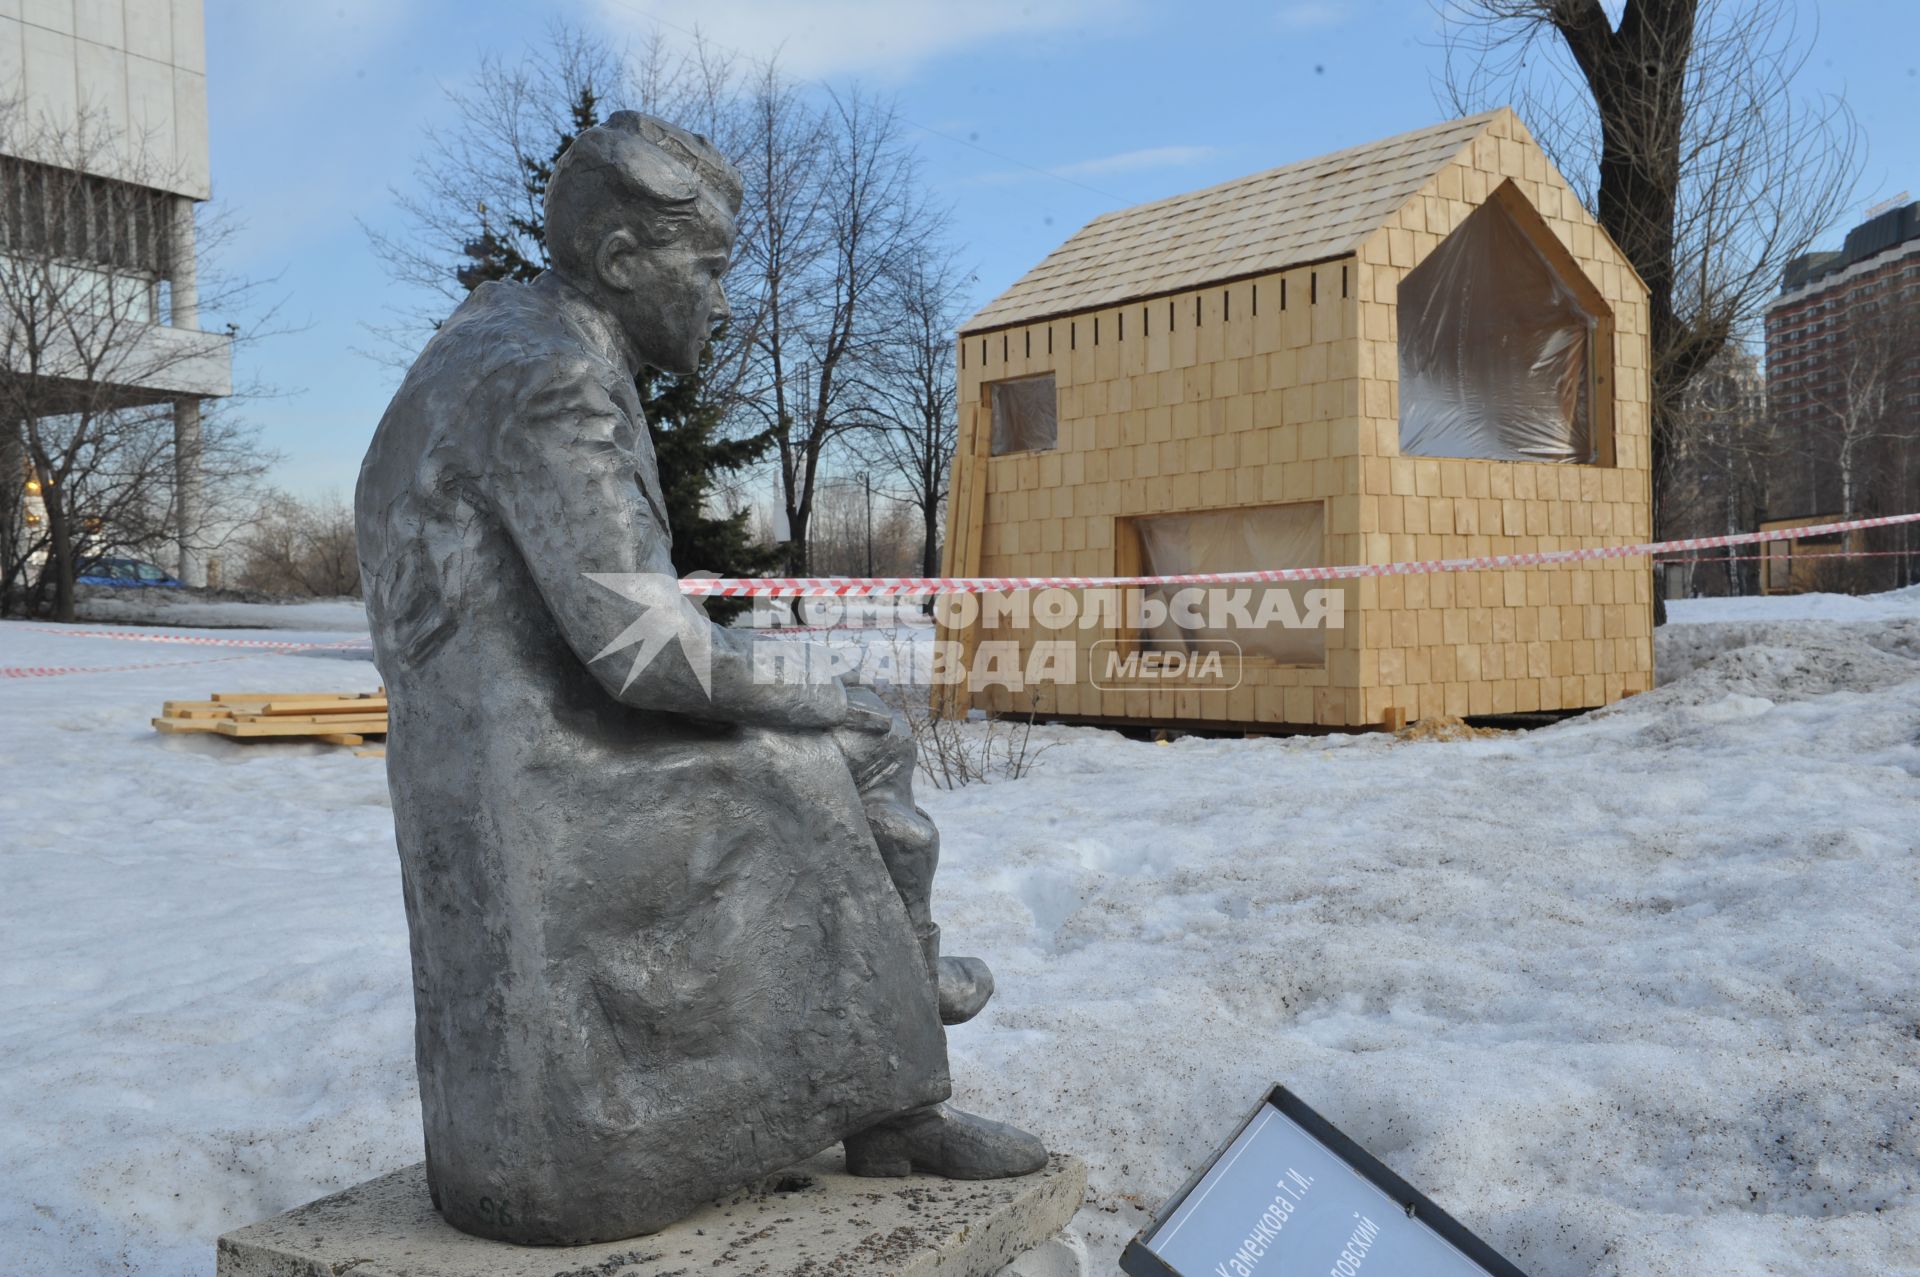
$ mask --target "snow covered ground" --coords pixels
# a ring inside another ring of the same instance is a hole
[[[1706,598],[1668,601],[1669,622],[1691,623],[1754,620],[1886,621],[1910,618],[1920,613],[1920,585],[1868,596],[1822,593],[1761,597]]]
[[[1879,599],[1843,619],[1794,600],[1740,604],[1741,616],[1683,603],[1660,639],[1664,685],[1611,710],[1521,736],[1411,744],[1380,736],[1141,743],[1096,730],[1036,729],[1050,747],[1027,779],[922,794],[946,841],[937,902],[951,951],[988,957],[1001,991],[982,1018],[950,1033],[959,1104],[1030,1125],[1091,1164],[1092,1198],[1080,1218],[1102,1266],[1273,1080],[1281,1080],[1534,1275],[1916,1272],[1920,1258],[1920,598]],[[157,736],[146,725],[162,699],[225,690],[372,689],[379,676],[338,629],[203,632],[224,642],[313,642],[309,650],[161,643],[0,624],[0,668],[105,671],[0,679],[0,867],[0,1274],[211,1274],[215,1235],[420,1157],[404,922],[382,766],[342,749]]]
[[[127,625],[349,631],[365,633],[367,623],[364,606],[358,598],[323,599],[269,603],[209,600],[201,592],[160,588],[83,587],[76,614],[84,621]]]

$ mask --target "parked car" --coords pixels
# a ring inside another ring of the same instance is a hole
[[[129,558],[101,557],[81,562],[76,582],[81,584],[126,587],[183,587],[183,583],[164,569],[150,563]]]

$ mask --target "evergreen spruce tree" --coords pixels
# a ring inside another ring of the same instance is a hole
[[[780,548],[756,545],[749,526],[750,512],[746,507],[717,517],[707,512],[716,474],[737,471],[762,458],[773,443],[771,430],[743,438],[725,437],[723,411],[704,393],[714,345],[707,342],[698,371],[682,376],[644,368],[635,380],[655,451],[672,536],[676,566],[684,570],[712,571],[728,577],[763,575],[783,561]],[[505,236],[489,226],[483,207],[480,233],[463,247],[466,260],[455,270],[458,281],[468,292],[491,280],[533,281],[547,266],[543,221],[539,214],[555,163],[578,133],[598,123],[598,100],[589,85],[569,107],[571,131],[562,134],[550,159],[523,159],[531,216],[508,218]],[[709,599],[708,612],[718,621],[744,610],[745,603]]]

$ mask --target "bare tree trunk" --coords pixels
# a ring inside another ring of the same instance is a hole
[[[10,615],[16,603],[25,562],[27,538],[25,487],[29,474],[21,427],[14,422],[0,423],[0,616]]]
[[[181,399],[173,407],[175,446],[175,520],[177,536],[178,578],[189,587],[203,587],[206,583],[204,563],[197,545],[204,515],[202,504],[202,458],[201,405],[197,399]]]
[[[42,495],[49,537],[49,564],[54,595],[53,616],[57,621],[70,622],[76,619],[75,562],[75,543],[70,512],[64,492],[51,480],[42,480]],[[55,468],[48,464],[41,449],[35,446],[36,468],[43,474],[52,474]]]
[[[1664,509],[1679,424],[1678,404],[1687,386],[1736,334],[1755,323],[1787,262],[1806,251],[1845,206],[1857,171],[1856,132],[1843,102],[1804,112],[1791,99],[1792,79],[1806,56],[1788,0],[1625,0],[1616,24],[1600,0],[1449,0],[1448,90],[1457,108],[1470,109],[1517,99],[1522,115],[1649,288],[1651,464],[1656,540],[1670,533]],[[1532,56],[1542,32],[1571,59],[1573,79],[1556,78],[1555,58]],[[1659,591],[1655,591],[1656,622],[1665,619]]]

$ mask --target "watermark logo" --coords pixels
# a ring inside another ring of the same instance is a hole
[[[1101,690],[1138,690],[1168,684],[1204,691],[1229,691],[1241,685],[1244,659],[1239,642],[1223,639],[1195,639],[1182,642],[1106,639],[1095,642],[1089,650],[1089,683]]]
[[[679,648],[704,694],[712,696],[712,628],[704,615],[681,594],[677,578],[666,574],[585,573],[586,579],[639,606],[640,615],[589,660],[591,664],[632,647],[635,651],[621,690],[628,690],[650,664],[671,646]]]
[[[595,663],[631,652],[622,687],[629,688],[666,653],[675,652],[710,697],[717,659],[735,663],[730,675],[766,685],[851,681],[1026,691],[1030,688],[1086,682],[1104,690],[1175,686],[1198,691],[1226,691],[1240,686],[1249,648],[1266,630],[1335,630],[1344,627],[1344,590],[1303,586],[1051,589],[937,596],[930,614],[912,601],[847,598],[808,599],[805,626],[795,627],[791,600],[756,597],[749,613],[721,631],[680,591],[678,579],[662,573],[586,573],[587,580],[638,608],[638,615],[592,658]],[[1270,659],[1274,644],[1255,648]]]

